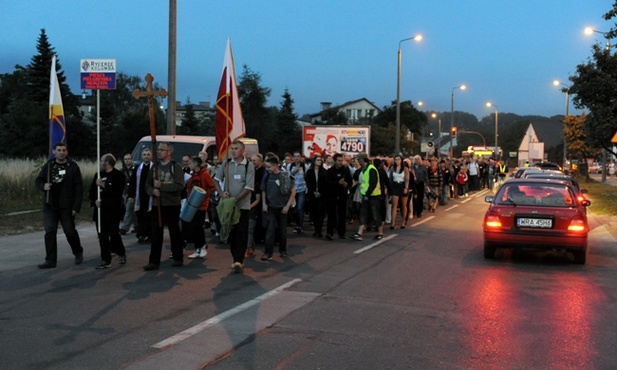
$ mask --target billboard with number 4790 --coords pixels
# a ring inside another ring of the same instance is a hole
[[[360,153],[366,153],[370,156],[370,126],[303,126],[303,153],[306,157],[310,158],[318,154],[324,157],[340,153],[354,156]]]

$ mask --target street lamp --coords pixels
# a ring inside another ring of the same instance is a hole
[[[563,83],[558,80],[556,80],[552,82],[554,86],[563,86],[562,91],[563,92],[565,92],[566,102],[565,110],[565,114],[564,125],[569,115],[569,88],[572,87]],[[567,140],[565,130],[564,132],[564,136],[563,143],[564,147],[563,154],[563,165],[565,168],[567,161]]]
[[[431,116],[434,119],[438,119],[438,129],[437,148],[438,154],[441,155],[440,149],[441,147],[441,118],[436,114],[438,113],[432,113]]]
[[[609,56],[611,47],[610,39],[608,35],[608,32],[604,32],[596,30],[591,27],[588,27],[584,29],[585,34],[590,35],[594,33],[599,33],[603,35],[605,37],[606,41],[606,52]],[[604,170],[606,165],[607,159],[607,152],[606,148],[602,148],[602,166]],[[606,185],[606,172],[608,171],[603,170],[602,173],[602,183]]]
[[[606,50],[609,51],[610,51],[611,45],[609,37],[607,36],[608,32],[605,32],[599,31],[591,27],[587,27],[584,29],[584,33],[587,35],[592,35],[593,33],[597,33],[602,34],[605,38],[607,43],[606,44]]]
[[[466,85],[462,84],[463,85],[453,87],[452,89],[451,100],[451,126],[450,131],[452,134],[454,127],[454,91],[457,89],[465,90],[466,89]],[[450,158],[454,157],[453,156],[453,138],[451,133],[450,142]]]
[[[494,107],[495,109],[495,153],[497,158],[500,159],[498,145],[498,119],[499,111],[498,106],[493,103],[487,101],[486,106],[489,107]]]
[[[397,92],[396,111],[395,144],[395,153],[400,153],[400,94],[401,72],[401,55],[402,57],[401,48],[401,44],[406,41],[410,40],[421,41],[423,36],[418,34],[413,37],[404,39],[399,41],[398,54],[397,82]]]

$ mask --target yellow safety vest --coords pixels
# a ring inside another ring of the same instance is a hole
[[[376,196],[381,195],[381,188],[378,170],[371,164],[369,164],[362,174],[362,182],[360,188],[360,193],[364,196],[368,195],[371,196]],[[369,172],[371,169],[376,171],[377,177],[377,184],[372,193],[370,194],[366,194],[369,186],[369,178],[370,180]]]

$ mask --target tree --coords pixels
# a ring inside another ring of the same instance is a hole
[[[0,107],[0,145],[6,149],[5,153],[12,156],[27,157],[47,156],[49,149],[49,96],[51,60],[55,52],[46,35],[45,29],[41,29],[36,48],[38,53],[31,58],[31,63],[25,67],[16,64],[14,73],[0,76]],[[78,108],[78,100],[71,92],[65,81],[64,73],[57,56],[56,61],[56,70],[61,92],[70,153],[72,157],[88,156],[88,148],[92,146],[92,132],[81,122],[82,118]]]
[[[569,90],[575,106],[580,109],[587,107],[590,112],[585,121],[585,130],[587,145],[594,147],[603,148],[617,155],[617,153],[612,152],[610,140],[612,136],[617,130],[617,102],[614,98],[617,91],[617,57],[612,51],[598,45],[592,45],[592,56],[586,63],[580,64],[576,67],[576,74],[570,77],[572,84]],[[603,16],[605,20],[611,20],[617,16],[617,0],[612,9]],[[605,36],[608,40],[617,36],[617,25],[611,28]]]
[[[396,103],[394,100],[390,106],[385,106],[380,113],[376,115],[371,126],[371,153],[391,154],[395,146],[394,139],[396,135],[395,129],[396,115]],[[409,151],[410,145],[407,139],[407,132],[414,133],[414,137],[419,138],[428,121],[426,114],[417,110],[413,105],[411,101],[407,100],[400,103],[401,140],[400,147],[405,151]]]
[[[586,125],[587,116],[583,113],[581,116],[569,115],[565,118],[564,122],[566,127],[564,131],[567,141],[567,150],[571,157],[577,157],[581,159],[593,157],[597,157],[601,154],[601,150],[596,147],[592,147],[587,144]]]
[[[286,88],[282,96],[283,100],[276,116],[276,124],[275,137],[279,140],[273,141],[269,149],[274,152],[281,154],[287,152],[291,152],[301,150],[302,144],[301,132],[300,128],[296,122],[298,118],[294,111],[294,101]]]
[[[272,89],[261,86],[261,75],[253,71],[246,65],[244,65],[242,74],[239,81],[238,88],[238,93],[245,123],[246,136],[257,139],[262,148],[267,147],[271,141],[275,141],[277,139],[272,137],[273,127],[271,117],[265,105]]]
[[[186,105],[185,103],[186,108],[184,116],[181,121],[181,126],[178,130],[178,134],[191,135],[201,135],[205,132],[201,127],[199,119],[195,116],[194,105],[191,103],[190,98],[187,98]]]

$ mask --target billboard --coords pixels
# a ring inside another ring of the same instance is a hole
[[[303,154],[309,158],[317,154],[325,156],[339,153],[343,154],[356,155],[363,152],[370,155],[370,126],[303,126]]]

